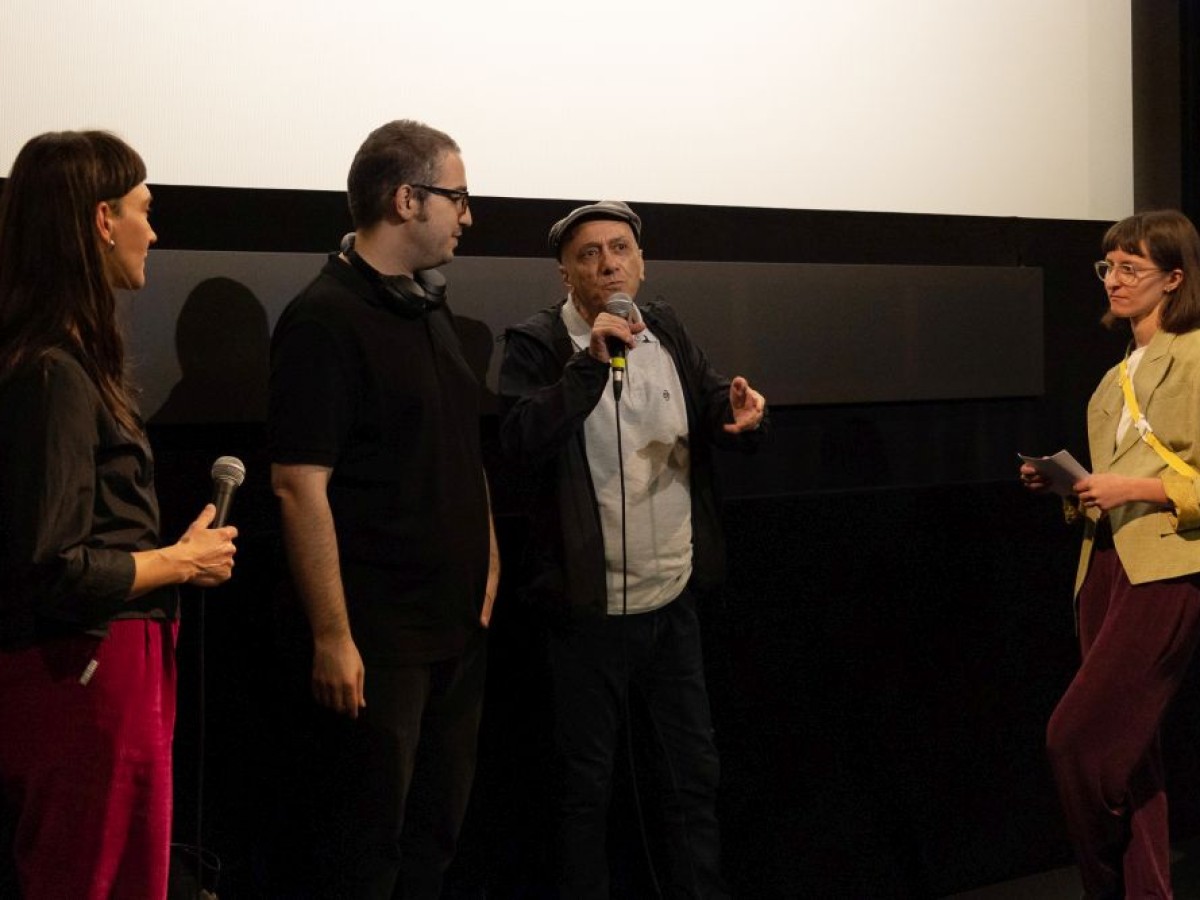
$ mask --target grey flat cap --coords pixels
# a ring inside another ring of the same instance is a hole
[[[549,248],[556,258],[561,259],[561,247],[573,228],[582,222],[597,219],[623,221],[629,224],[636,239],[640,245],[642,224],[640,217],[626,204],[620,201],[604,200],[574,209],[550,228],[548,239]]]

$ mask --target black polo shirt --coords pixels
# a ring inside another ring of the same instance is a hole
[[[274,463],[326,465],[334,470],[328,488],[351,627],[359,652],[369,662],[418,662],[455,655],[475,628],[486,584],[490,546],[486,494],[479,435],[480,387],[462,352],[446,306],[414,317],[398,309],[349,265],[332,253],[319,276],[286,308],[273,333],[269,417],[270,456]]]

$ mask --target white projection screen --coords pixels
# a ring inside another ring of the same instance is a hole
[[[5,0],[0,31],[0,172],[6,173],[22,142],[40,131],[87,127],[115,129],[143,153],[155,184],[341,190],[351,155],[370,129],[393,118],[418,118],[451,133],[463,147],[473,194],[533,198],[623,197],[638,202],[1052,218],[1113,219],[1132,211],[1130,0],[739,0],[733,3],[697,3],[692,0],[607,0],[603,4],[540,0],[461,0],[455,3],[367,0],[348,4],[307,0],[124,0],[114,5],[81,0]]]

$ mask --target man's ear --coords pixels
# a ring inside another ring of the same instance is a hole
[[[392,208],[395,215],[401,223],[416,217],[418,201],[415,197],[413,188],[409,185],[401,184],[395,191],[392,198]]]
[[[560,264],[558,268],[563,283],[566,288],[570,289],[571,285],[566,267]]]

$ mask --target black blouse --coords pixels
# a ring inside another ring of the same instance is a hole
[[[23,646],[42,636],[65,632],[102,632],[114,618],[168,618],[178,614],[177,591],[171,586],[129,601],[128,596],[135,576],[131,552],[159,547],[159,511],[153,484],[153,456],[143,435],[129,436],[107,410],[94,383],[72,355],[58,350],[0,383],[0,646]]]

